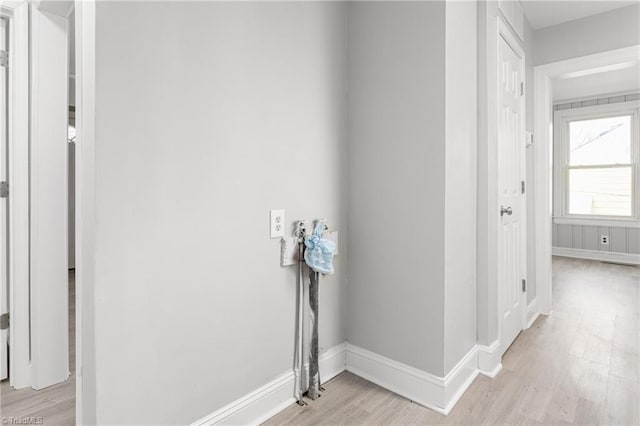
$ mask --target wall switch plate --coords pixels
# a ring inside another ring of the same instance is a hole
[[[608,245],[609,243],[609,239],[607,235],[601,235],[601,244],[604,245]]]
[[[270,210],[270,238],[279,238],[284,237],[285,225],[285,210]]]

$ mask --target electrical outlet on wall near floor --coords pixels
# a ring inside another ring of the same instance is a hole
[[[601,244],[604,245],[608,245],[609,243],[609,237],[606,235],[601,235]]]

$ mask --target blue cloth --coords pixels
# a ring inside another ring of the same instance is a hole
[[[305,241],[306,248],[304,256],[306,264],[315,271],[324,274],[333,274],[334,270],[332,262],[336,251],[335,242],[327,239],[322,238],[322,233],[324,229],[324,224],[318,222],[311,236],[306,236]]]

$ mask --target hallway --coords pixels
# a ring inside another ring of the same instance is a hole
[[[503,369],[494,380],[480,374],[447,417],[418,405],[349,373],[344,373],[325,385],[327,390],[320,399],[303,408],[294,405],[269,421],[268,425],[291,424],[553,424],[607,424],[628,425],[640,423],[639,408],[639,306],[640,268],[585,260],[555,257],[553,261],[553,315],[539,317],[530,329],[523,331],[503,358]]]

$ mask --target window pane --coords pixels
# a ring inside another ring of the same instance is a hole
[[[569,214],[628,216],[632,215],[631,202],[632,174],[631,167],[618,167],[614,168],[574,169],[569,169]]]
[[[621,164],[627,164],[631,162],[631,116],[612,117],[569,122],[570,139],[570,152],[569,159],[570,165]]]

